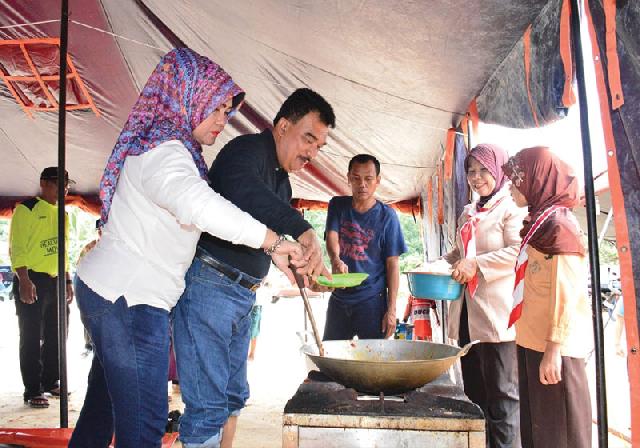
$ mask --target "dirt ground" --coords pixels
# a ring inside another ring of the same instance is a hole
[[[296,332],[304,331],[303,308],[300,297],[292,298],[283,298],[274,304],[267,300],[263,307],[262,325],[255,360],[250,362],[248,371],[251,388],[251,398],[239,421],[235,448],[272,448],[281,447],[282,411],[286,402],[295,392],[307,372],[306,362],[299,349],[301,344]],[[23,389],[19,371],[18,356],[18,334],[14,303],[0,301],[0,358],[3,363],[0,374],[0,428],[31,427],[59,427],[59,401],[52,399],[50,408],[36,410],[26,407],[21,399]],[[606,328],[605,339],[606,343],[607,385],[609,417],[610,428],[630,436],[629,397],[626,358],[615,355],[613,344],[613,322]],[[68,366],[69,388],[72,392],[69,403],[69,425],[73,426],[79,414],[86,389],[86,379],[92,356],[83,356],[83,335],[77,307],[73,304],[70,319],[68,347]],[[314,298],[312,304],[320,330],[324,325],[326,299]],[[168,408],[183,410],[179,392],[168,386],[168,392],[173,396]],[[622,448],[631,446],[611,434],[609,444],[610,448]],[[593,391],[593,359],[588,367],[591,386]],[[592,402],[595,411],[595,394],[592,393]],[[594,447],[597,442],[594,425]],[[399,310],[404,310],[404,305],[399,303]]]

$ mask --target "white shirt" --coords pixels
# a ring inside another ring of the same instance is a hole
[[[97,244],[82,260],[78,267],[78,276],[95,292],[107,300],[114,302],[123,295],[129,306],[144,304],[168,310],[175,306],[185,287],[184,276],[192,261],[201,232],[205,231],[219,238],[258,249],[263,243],[267,230],[265,226],[212,190],[201,177],[190,153],[180,141],[172,140],[159,145],[151,151],[138,156],[127,157],[119,178],[109,214],[109,219]]]

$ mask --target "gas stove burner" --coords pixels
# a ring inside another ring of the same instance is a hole
[[[378,396],[374,395],[358,394],[356,399],[359,401],[376,401],[381,400],[394,402],[405,403],[407,402],[405,394],[399,395],[385,395],[384,393],[380,393]]]
[[[408,403],[404,394],[398,395],[391,395],[385,396],[384,392],[380,392],[378,396],[362,394],[358,393],[356,400],[359,401],[378,401],[380,405],[380,412],[383,413],[385,412],[385,401],[389,402],[400,403]]]

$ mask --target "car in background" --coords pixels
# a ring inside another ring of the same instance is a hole
[[[12,271],[10,266],[0,266],[0,301],[10,300],[12,292],[14,273]]]
[[[619,279],[616,279],[611,281],[611,288],[614,289],[620,290],[622,289],[621,282]]]

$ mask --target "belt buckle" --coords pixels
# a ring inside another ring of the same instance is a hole
[[[256,283],[258,284],[254,284],[251,288],[248,289],[252,292],[256,292],[256,290],[260,287],[260,283]]]

